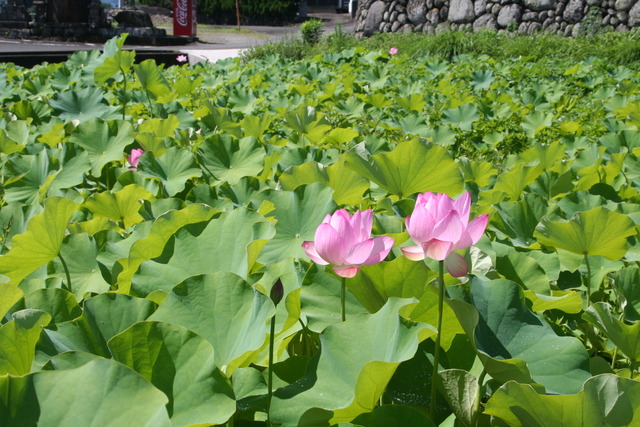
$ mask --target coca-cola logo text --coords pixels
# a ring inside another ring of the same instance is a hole
[[[187,0],[175,0],[176,2],[175,15],[176,13],[176,20],[179,25],[185,27],[188,25],[188,11]]]

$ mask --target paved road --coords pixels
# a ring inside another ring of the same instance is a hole
[[[207,60],[211,61],[238,56],[242,50],[268,42],[276,41],[285,37],[293,37],[299,34],[299,24],[290,26],[278,27],[256,26],[242,26],[247,32],[239,32],[234,34],[235,27],[228,27],[229,30],[215,35],[199,35],[199,41],[187,45],[177,46],[142,46],[126,45],[126,49],[134,49],[138,51],[173,51],[188,54],[191,63]],[[83,50],[102,49],[102,44],[28,40],[0,39],[0,54],[39,52],[65,52]],[[338,24],[342,25],[345,32],[353,31],[354,21],[346,14],[340,14],[324,12],[309,13],[309,16],[323,20],[325,24],[325,33],[331,33]]]

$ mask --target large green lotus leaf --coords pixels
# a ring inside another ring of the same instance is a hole
[[[82,299],[86,293],[101,293],[109,290],[109,283],[107,283],[102,275],[101,269],[96,259],[98,252],[98,248],[95,239],[84,233],[70,235],[62,245],[60,252],[66,263],[71,282],[71,289],[78,299]],[[54,259],[53,262],[55,269],[61,279],[66,281],[66,273],[63,266],[58,260]]]
[[[411,297],[419,298],[423,296],[427,283],[435,277],[435,273],[427,268],[425,263],[410,261],[404,257],[399,257],[389,262],[383,262],[369,266],[363,266],[359,273],[353,278],[347,280],[348,288],[356,297],[371,313],[380,309],[390,297],[412,298]]]
[[[35,354],[35,348],[41,334],[43,327],[48,325],[51,320],[51,316],[43,311],[32,309],[26,309],[13,313],[13,319],[0,327],[0,375],[10,374],[11,375],[24,375],[30,372]]]
[[[252,114],[256,107],[256,105],[260,100],[260,98],[256,97],[253,92],[250,88],[245,88],[237,87],[230,91],[228,100],[232,111],[237,111],[241,112],[246,115]]]
[[[391,426],[398,427],[435,427],[435,424],[429,419],[427,415],[416,409],[409,406],[397,405],[384,405],[379,407],[375,408],[373,412],[360,415],[353,421],[353,425],[367,427],[387,427]]]
[[[139,133],[150,133],[157,137],[175,137],[175,131],[180,125],[179,119],[174,115],[170,115],[166,118],[151,118],[146,120],[139,125],[137,129]]]
[[[96,359],[76,369],[56,371],[44,371],[33,374],[33,381],[40,408],[40,416],[37,425],[46,426],[69,427],[86,426],[119,427],[127,425],[145,427],[171,426],[165,405],[169,402],[166,396],[141,376],[127,367],[115,361],[106,359]]]
[[[203,168],[208,174],[212,174],[215,180],[226,182],[230,185],[234,185],[238,183],[240,179],[247,176],[251,177],[259,174],[263,167],[265,154],[265,150],[255,137],[246,137],[241,139],[237,139],[228,134],[217,134],[206,139],[198,148]]]
[[[398,311],[408,300],[392,298],[376,314],[363,314],[348,316],[346,321],[327,327],[320,336],[322,350],[316,368],[310,363],[306,376],[289,386],[276,390],[271,406],[271,417],[273,421],[287,425],[326,425],[329,415],[326,411],[334,411],[330,423],[348,422],[360,414],[371,411],[375,408],[386,385],[401,362],[410,359],[415,353],[418,347],[420,327],[415,325],[410,326],[398,316]],[[312,377],[316,378],[315,382],[309,381]]]
[[[456,125],[461,129],[466,131],[470,131],[474,122],[480,118],[477,107],[473,104],[467,103],[453,109],[445,109],[443,113],[446,119],[443,119],[444,122]]]
[[[167,94],[171,91],[170,87],[168,83],[154,59],[148,59],[139,64],[132,66],[138,78],[142,87],[147,93],[152,95],[154,99]]]
[[[96,86],[66,91],[58,94],[56,99],[51,99],[49,103],[58,116],[66,120],[77,120],[84,122],[94,119],[101,118],[108,118],[114,113],[115,109],[107,104],[104,99],[104,91],[100,88]]]
[[[542,145],[541,143],[537,143],[527,150],[519,155],[519,159],[530,165],[535,164],[543,171],[548,171],[557,169],[554,166],[558,165],[560,161],[565,155],[565,146],[559,140],[547,145]]]
[[[245,116],[240,122],[240,126],[243,131],[245,136],[250,136],[255,138],[261,141],[263,141],[266,132],[272,122],[273,118],[266,114],[259,116]]]
[[[579,426],[588,427],[605,426],[609,427],[620,426],[632,426],[640,424],[640,407],[637,403],[640,399],[640,383],[635,381],[610,374],[603,374],[590,378],[584,385],[584,389],[577,394],[565,395],[540,395],[530,386],[510,381],[494,393],[486,405],[485,413],[498,418],[502,421],[501,425],[512,427],[566,427]]]
[[[305,274],[299,296],[299,309],[301,313],[300,317],[305,323],[309,330],[319,333],[329,325],[341,322],[341,280],[334,274],[329,273],[330,267],[319,266],[312,263]],[[347,291],[345,305],[346,318],[369,311],[359,302],[351,292]]]
[[[84,206],[92,213],[94,217],[105,217],[127,228],[143,221],[143,217],[139,213],[142,200],[151,200],[155,197],[144,188],[134,184],[130,184],[115,192],[107,191],[99,193],[95,192],[85,201]]]
[[[521,285],[524,289],[531,290],[539,294],[550,295],[551,292],[549,279],[540,264],[526,252],[514,252],[502,257],[497,257],[495,265],[495,270],[505,278],[513,281]]]
[[[605,200],[601,195],[593,195],[587,192],[581,191],[578,191],[570,193],[556,202],[558,206],[567,218],[574,216],[577,213],[590,210],[599,207],[605,207],[611,210],[616,210],[618,204]]]
[[[553,119],[553,114],[540,111],[534,111],[527,116],[524,120],[521,125],[523,129],[529,138],[534,138],[536,134],[542,130],[551,126]]]
[[[640,321],[640,286],[638,285],[640,282],[640,269],[636,268],[623,268],[613,275],[615,287],[625,299],[626,303],[624,307],[624,315],[627,320],[632,321]],[[2,310],[0,310],[0,314],[2,314]]]
[[[263,346],[268,333],[267,320],[275,314],[274,305],[268,297],[258,292],[241,277],[227,271],[190,277],[175,287],[149,319],[182,326],[198,334],[210,342],[215,350],[215,363],[229,378],[235,369],[252,363],[252,354]]]
[[[100,177],[103,166],[112,161],[121,161],[124,157],[124,149],[134,141],[131,130],[131,126],[128,122],[120,120],[115,120],[107,121],[97,118],[78,125],[70,136],[69,141],[78,145],[84,149],[88,154],[92,167],[91,174],[96,177]]]
[[[259,256],[258,261],[265,265],[278,262],[288,258],[307,258],[301,246],[304,241],[310,241],[314,239],[316,229],[326,215],[333,212],[336,206],[332,198],[333,190],[319,183],[299,187],[293,191],[281,191],[271,190],[263,192],[256,196],[257,201],[269,200],[276,208],[268,214],[277,220],[275,228],[276,232],[275,237],[268,242]]]
[[[465,182],[475,183],[480,189],[487,186],[491,183],[491,178],[497,174],[497,171],[492,163],[481,161],[475,161],[464,158],[459,159],[459,164],[464,177]]]
[[[589,356],[579,340],[571,337],[559,337],[547,323],[528,309],[522,290],[516,283],[506,280],[483,281],[472,278],[467,292],[462,287],[450,288],[450,293],[455,294],[455,299],[449,302],[465,331],[472,341],[487,372],[495,379],[502,382],[513,380],[526,383],[534,381],[544,386],[548,392],[559,393],[576,393],[589,376]]]
[[[0,273],[9,277],[12,283],[17,285],[24,278],[59,255],[62,243],[69,219],[76,210],[78,205],[68,199],[57,196],[46,199],[44,212],[34,217],[29,221],[26,232],[22,234],[14,236],[11,250],[5,255],[0,257]]]
[[[25,148],[29,141],[29,126],[26,120],[14,120],[5,124],[3,129],[0,130],[0,152],[4,154],[9,155],[13,153],[22,151]]]
[[[611,313],[609,306],[606,303],[598,302],[587,308],[582,318],[600,329],[615,346],[630,359],[635,362],[640,361],[640,321],[630,325],[623,322]]]
[[[73,320],[57,324],[55,328],[46,329],[45,333],[48,339],[50,350],[44,350],[52,355],[63,352],[74,351],[80,351],[106,357],[110,356],[107,341],[115,335],[121,332],[137,322],[145,320],[152,314],[156,306],[152,301],[118,294],[105,293],[85,301],[83,314]]]
[[[43,366],[42,370],[65,370],[78,368],[93,360],[100,359],[102,358],[94,354],[81,351],[68,351],[56,355],[50,358]]]
[[[140,159],[138,167],[138,172],[144,177],[157,180],[162,183],[168,196],[172,197],[184,190],[186,182],[190,179],[196,177],[200,177],[202,173],[201,169],[197,168],[192,154],[187,150],[177,147],[171,147],[165,151],[160,158],[156,158],[149,154],[143,155]]]
[[[83,183],[85,174],[91,169],[88,153],[83,151],[78,153],[64,163],[53,179],[50,181],[47,193],[48,196],[55,196],[60,194],[62,189],[72,188]]]
[[[540,312],[548,310],[560,310],[566,313],[576,314],[582,311],[583,305],[582,299],[579,292],[573,291],[552,291],[551,295],[536,294],[534,291],[529,290],[525,290],[525,296],[531,303],[531,310],[535,312]]]
[[[22,376],[2,375],[0,378],[0,424],[4,427],[36,427],[39,415],[39,408],[33,385],[32,376]]]
[[[463,179],[457,164],[451,158],[446,149],[438,146],[428,146],[417,140],[412,140],[400,143],[392,152],[379,154],[369,157],[362,157],[354,151],[348,152],[345,157],[346,165],[383,188],[389,193],[396,195],[401,198],[420,192],[430,191],[447,193],[454,196],[463,190]]]
[[[499,175],[493,188],[490,192],[481,193],[481,200],[487,200],[493,204],[505,201],[515,201],[521,198],[526,187],[534,182],[537,177],[542,173],[536,166],[529,166],[522,162],[518,162],[512,169]]]
[[[148,234],[140,239],[133,242],[127,247],[128,253],[128,257],[121,261],[122,270],[118,277],[118,292],[125,293],[129,293],[131,286],[131,279],[140,266],[143,262],[157,257],[161,255],[166,244],[179,229],[189,224],[194,224],[210,220],[219,211],[200,204],[192,204],[181,210],[171,210],[160,216],[154,221]]]
[[[71,158],[61,165],[55,161],[50,161],[48,150],[42,150],[38,154],[30,155],[14,156],[6,163],[5,176],[10,177],[5,183],[5,193],[4,200],[8,202],[21,201],[30,204],[44,200],[47,195],[52,196],[59,195],[61,189],[73,187],[83,183],[84,175],[91,167],[86,152],[81,152]]]
[[[120,72],[124,74],[128,74],[135,60],[136,51],[127,51],[119,50],[113,54],[115,55],[105,58],[105,59],[102,65],[98,66],[94,69],[94,79],[96,84],[100,86],[103,84],[117,73]]]
[[[38,309],[47,313],[51,316],[54,323],[58,323],[70,321],[82,315],[82,311],[75,296],[66,290],[59,288],[39,289],[25,297],[25,304],[26,308]]]
[[[457,420],[460,420],[463,425],[468,426],[472,426],[475,412],[476,412],[476,401],[482,397],[478,395],[478,379],[465,370],[459,369],[447,369],[438,373],[437,384],[438,388],[455,414]]]
[[[164,251],[159,258],[143,262],[138,272],[132,278],[132,291],[138,295],[145,295],[159,289],[168,292],[176,285],[190,276],[222,271],[231,272],[246,278],[254,267],[258,254],[265,244],[274,234],[274,226],[258,213],[239,208],[231,212],[223,214],[207,223],[187,225],[177,231],[164,247]]]
[[[640,145],[640,133],[637,129],[623,130],[617,133],[607,133],[598,140],[598,142],[607,147],[609,152],[616,153],[623,151],[623,147],[631,152]]]
[[[89,353],[106,358],[111,357],[104,338],[101,334],[95,323],[90,321],[87,315],[83,314],[73,320],[56,324],[54,328],[48,328],[44,330],[44,335],[42,341],[48,345],[41,350],[51,357],[60,353],[72,351],[79,351]]]
[[[2,319],[9,310],[18,302],[22,299],[23,295],[23,291],[19,288],[10,284],[0,284],[0,319]]]
[[[581,255],[601,255],[612,261],[619,260],[627,253],[627,237],[636,234],[635,225],[631,219],[626,215],[611,211],[600,206],[589,211],[576,213],[571,220],[566,222],[554,221],[543,218],[534,235],[542,245],[563,249]]]
[[[132,297],[120,294],[110,293],[103,293],[92,298],[84,302],[84,314],[89,324],[93,330],[98,332],[106,343],[114,336],[120,333],[134,324],[145,320],[155,311],[156,307],[155,303],[147,299]]]
[[[321,142],[326,133],[331,130],[331,126],[322,113],[318,113],[315,108],[302,104],[296,109],[298,110],[286,112],[283,116],[288,127],[303,135],[315,144]]]
[[[406,314],[409,319],[431,325],[430,329],[424,331],[424,338],[431,335],[435,335],[438,313],[438,289],[434,286],[425,286],[423,295],[421,295],[419,303],[408,306],[408,310],[401,314]],[[445,306],[443,310],[441,333],[441,346],[445,351],[449,351],[457,335],[465,332],[451,307]]]
[[[334,189],[333,197],[334,201],[339,205],[349,205],[356,206],[360,204],[363,198],[363,194],[369,187],[369,181],[356,172],[352,169],[346,166],[343,156],[337,162],[328,167],[314,161],[305,163],[299,166],[291,167],[286,170],[280,175],[279,180],[282,189],[291,191],[300,186],[320,182]]]
[[[514,246],[527,248],[536,241],[533,236],[537,225],[546,212],[548,206],[546,200],[538,195],[529,193],[523,199],[518,201],[497,203],[494,207],[498,215],[491,218],[491,226],[510,238],[511,242]]]
[[[223,424],[234,414],[236,407],[233,391],[229,381],[214,364],[214,351],[210,344],[198,335],[182,327],[159,322],[139,322],[112,338],[108,344],[114,359],[132,368],[165,394],[169,399],[168,410],[173,426],[184,426],[196,424]]]

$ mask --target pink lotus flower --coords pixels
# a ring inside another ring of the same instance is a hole
[[[413,213],[406,220],[406,227],[411,239],[420,246],[410,246],[401,248],[404,255],[411,260],[422,260],[426,257],[436,260],[445,261],[445,265],[450,274],[455,277],[461,277],[468,273],[469,268],[465,259],[454,251],[472,246],[480,239],[488,223],[488,214],[483,214],[469,222],[471,201],[469,192],[464,194],[455,201],[445,194],[435,194],[427,192],[418,196]]]
[[[132,149],[130,155],[126,157],[127,162],[128,162],[131,167],[129,170],[137,170],[137,167],[139,162],[139,158],[144,154],[144,150],[140,149]]]
[[[391,55],[396,55],[398,53],[398,49],[394,47],[393,47],[389,49],[388,53]]]
[[[388,254],[394,244],[394,240],[386,236],[371,238],[372,220],[372,210],[367,210],[363,212],[357,211],[352,218],[346,210],[340,209],[332,215],[327,215],[316,231],[314,241],[304,241],[302,246],[309,258],[316,263],[322,265],[332,264],[335,272],[341,277],[348,278],[354,277],[363,265],[372,265],[381,262]]]
[[[186,55],[178,55],[176,59],[179,62],[187,62],[188,59]]]

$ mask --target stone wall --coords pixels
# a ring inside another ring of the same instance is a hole
[[[636,0],[360,0],[356,20],[356,37],[369,36],[377,32],[412,32],[437,33],[446,29],[473,30],[489,29],[499,31],[511,31],[523,34],[530,34],[537,31],[546,31],[567,36],[592,33],[602,30],[624,31],[640,26],[640,1]]]

